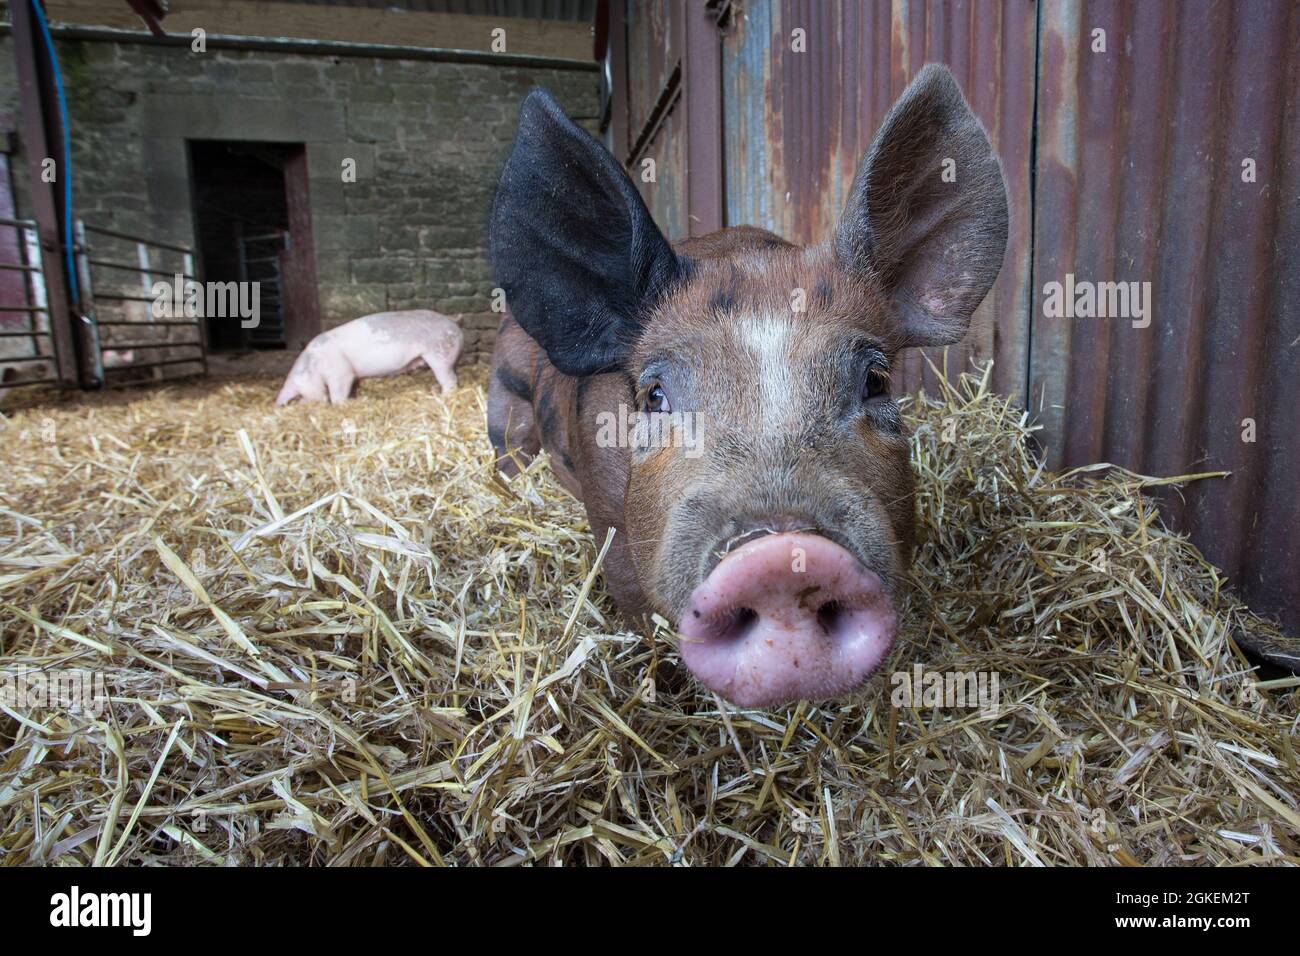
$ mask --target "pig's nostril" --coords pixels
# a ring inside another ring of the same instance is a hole
[[[815,614],[819,625],[828,636],[835,637],[842,628],[847,612],[843,605],[837,600],[831,600],[822,604]]]
[[[739,607],[728,612],[715,620],[709,628],[710,639],[716,641],[735,641],[742,638],[751,631],[759,619],[758,613],[753,609],[746,607]]]
[[[755,610],[747,607],[743,607],[736,610],[731,620],[726,628],[724,636],[730,639],[739,639],[745,636],[753,627],[757,623],[759,616]]]

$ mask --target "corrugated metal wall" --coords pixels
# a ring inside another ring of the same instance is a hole
[[[1055,466],[1109,461],[1157,476],[1230,469],[1233,477],[1203,481],[1163,497],[1167,520],[1187,531],[1255,606],[1300,629],[1300,516],[1296,497],[1300,400],[1295,361],[1300,345],[1300,6],[1289,0],[1226,2],[1031,0],[833,0],[724,0],[709,9],[727,12],[721,32],[723,181],[726,222],[765,226],[795,241],[818,242],[830,236],[861,158],[890,105],[924,62],[948,63],[1000,152],[1011,200],[1010,244],[999,281],[977,314],[968,345],[948,350],[949,369],[963,368],[970,357],[994,359],[997,388],[1027,399],[1045,426],[1042,439]],[[626,72],[615,72],[642,103],[625,129],[630,142],[645,130],[646,102],[672,87],[673,68],[686,91],[701,80],[673,27],[684,5],[627,0]],[[1151,282],[1152,323],[1141,329],[1122,319],[1054,319],[1043,315],[1043,286],[1068,274],[1080,280]],[[642,190],[672,239],[684,235],[687,181],[701,189],[696,172],[681,167],[687,151],[665,140],[687,134],[668,112],[647,148],[672,158],[670,178]],[[914,389],[929,377],[915,355],[903,367],[903,386]],[[667,60],[647,50],[676,35]],[[1256,442],[1242,442],[1243,419],[1255,420]],[[1241,181],[1245,159],[1254,160],[1255,182]],[[653,6],[665,23],[641,32],[634,24],[654,21]],[[1105,31],[1106,52],[1092,52],[1097,29]],[[804,53],[794,50],[795,30],[801,30]]]
[[[597,0],[281,0],[308,5],[346,6],[377,9],[393,9],[484,16],[591,22],[595,19]]]
[[[620,77],[626,77],[625,100],[626,122],[612,124],[618,141],[610,144],[613,151],[624,162],[660,226],[672,239],[688,235],[686,148],[687,134],[684,111],[681,106],[684,35],[681,0],[627,0],[611,27],[621,34],[611,40]],[[654,161],[653,170],[647,170],[646,159]]]
[[[1300,91],[1300,7],[1288,1],[1185,2],[1053,2],[1042,5],[1034,256],[1035,305],[1030,370],[1032,404],[1039,407],[1053,461],[1073,464],[1108,460],[1154,476],[1229,469],[1232,477],[1198,482],[1161,498],[1165,517],[1186,531],[1257,607],[1283,614],[1290,628],[1300,628],[1300,453]],[[1150,327],[1113,319],[1054,319],[1043,314],[1041,290],[1071,272],[1077,280],[1151,282]],[[1106,53],[1091,52],[1097,29],[1105,31]],[[1256,441],[1242,441],[1245,419],[1255,420]],[[1254,160],[1255,182],[1242,181],[1245,160]]]
[[[831,236],[854,176],[876,130],[895,99],[925,62],[939,61],[950,66],[1001,155],[1011,200],[1010,247],[994,291],[976,314],[967,344],[949,351],[950,368],[964,368],[969,356],[994,357],[997,386],[1005,391],[1023,391],[1027,352],[1026,311],[1030,242],[1030,150],[1034,96],[1035,9],[1032,0],[985,2],[836,3],[820,0],[739,3],[723,41],[725,131],[724,146],[728,224],[759,224],[797,242],[816,243]],[[916,352],[905,359],[901,383],[911,390],[923,382],[924,359]],[[803,52],[795,52],[795,30],[802,30]],[[942,363],[941,351],[930,350],[932,361]]]

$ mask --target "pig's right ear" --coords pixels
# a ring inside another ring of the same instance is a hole
[[[489,228],[490,256],[494,275],[515,320],[546,352],[553,365],[565,374],[583,376],[616,368],[639,331],[643,316],[665,290],[680,281],[687,267],[660,233],[635,187],[611,154],[587,133],[573,124],[547,92],[535,89],[523,103],[516,140],[504,168],[492,206]]]
[[[1008,236],[1008,201],[1000,164],[986,133],[964,99],[948,68],[932,63],[923,68],[887,115],[855,180],[836,238],[837,253],[851,270],[874,277],[890,300],[900,347],[950,344],[959,341],[968,329],[972,314],[990,289],[1000,269]]]

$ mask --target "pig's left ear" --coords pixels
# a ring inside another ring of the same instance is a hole
[[[950,71],[940,64],[925,66],[887,115],[856,178],[836,238],[837,255],[850,270],[876,278],[892,302],[901,347],[957,343],[967,332],[972,314],[992,286],[1001,266],[1008,234],[1008,207],[1006,190],[998,159],[981,125],[968,106]]]
[[[491,266],[513,317],[546,352],[553,365],[565,374],[580,376],[614,369],[634,340],[646,311],[666,289],[681,279],[686,268],[655,225],[638,192],[612,155],[586,132],[571,122],[548,93],[535,89],[523,103],[516,140],[505,165],[491,211],[489,238]]]

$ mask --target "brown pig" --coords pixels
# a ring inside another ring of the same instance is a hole
[[[339,403],[351,397],[358,379],[404,374],[426,365],[432,370],[444,393],[451,391],[457,384],[454,366],[462,345],[462,331],[452,319],[431,310],[413,310],[376,313],[359,318],[316,336],[297,358],[275,403],[282,406],[294,400]]]
[[[703,684],[741,706],[773,706],[799,699],[835,697],[858,688],[886,657],[896,636],[896,603],[907,580],[913,545],[914,509],[908,438],[889,384],[901,350],[960,341],[1000,269],[1009,228],[1006,191],[997,156],[947,68],[925,67],[889,112],[862,163],[835,234],[822,244],[802,248],[763,230],[741,226],[669,245],[619,163],[540,90],[528,95],[491,210],[489,255],[510,309],[497,338],[489,396],[489,433],[507,475],[544,446],[563,485],[584,502],[596,539],[617,531],[603,567],[609,588],[624,614],[636,622],[654,611],[678,625],[682,660]]]

